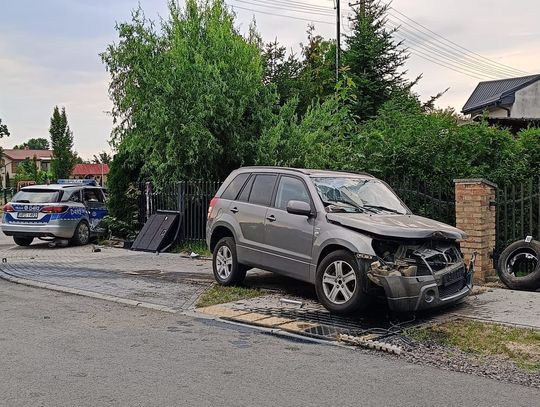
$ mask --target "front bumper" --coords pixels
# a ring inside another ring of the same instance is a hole
[[[392,311],[403,312],[413,312],[440,307],[446,305],[456,303],[463,299],[470,294],[473,286],[473,270],[465,270],[464,274],[462,278],[449,284],[441,284],[440,279],[436,279],[433,275],[409,277],[399,276],[378,276],[381,282],[385,291],[389,307]]]
[[[73,237],[77,223],[70,221],[68,225],[50,223],[44,224],[16,224],[2,223],[1,228],[3,233],[8,236],[23,237],[54,237],[68,239]]]

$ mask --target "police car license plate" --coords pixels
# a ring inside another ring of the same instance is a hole
[[[19,218],[33,219],[38,217],[38,213],[36,212],[19,212],[17,215],[18,219]]]

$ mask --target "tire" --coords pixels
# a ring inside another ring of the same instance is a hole
[[[319,300],[326,309],[333,313],[345,315],[363,310],[368,307],[371,301],[371,297],[365,292],[366,278],[364,264],[360,265],[354,255],[346,250],[338,250],[327,255],[320,263],[317,268],[315,288]]]
[[[15,243],[20,246],[29,246],[33,242],[34,238],[32,237],[13,237]]]
[[[215,280],[221,285],[226,286],[231,286],[240,285],[243,281],[246,275],[247,268],[244,266],[239,264],[237,260],[236,244],[232,237],[225,237],[219,240],[214,249],[212,263]]]
[[[512,243],[501,254],[498,263],[497,272],[502,282],[509,288],[517,290],[536,290],[540,288],[540,242],[533,240],[528,243],[523,240]],[[512,266],[516,266],[521,261],[525,261],[529,262],[532,269],[528,274],[521,276],[516,274],[516,270],[513,270]]]
[[[88,244],[90,240],[90,229],[88,223],[85,221],[81,221],[78,225],[70,242],[72,245],[81,246]]]

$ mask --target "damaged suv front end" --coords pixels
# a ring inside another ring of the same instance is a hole
[[[471,292],[473,285],[474,257],[467,266],[460,250],[460,241],[466,238],[465,232],[446,224],[413,214],[386,184],[380,180],[338,177],[314,179],[317,191],[326,207],[326,219],[335,229],[329,234],[342,236],[342,242],[353,244],[359,266],[365,276],[364,290],[367,294],[384,295],[391,310],[402,312],[413,312],[459,302]]]
[[[467,266],[460,251],[458,242],[450,240],[440,240],[435,238],[418,240],[386,240],[374,239],[373,246],[377,259],[371,263],[367,275],[372,283],[383,288],[391,311],[417,311],[457,302],[466,297],[472,289],[474,260]]]

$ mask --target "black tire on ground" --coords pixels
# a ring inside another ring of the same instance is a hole
[[[88,244],[90,240],[90,231],[88,223],[85,221],[81,221],[76,228],[73,237],[69,240],[72,245],[80,246]]]
[[[335,314],[349,314],[366,309],[371,302],[371,297],[365,293],[366,275],[366,263],[359,263],[353,254],[346,250],[338,250],[327,255],[320,263],[317,268],[315,288],[319,300],[326,309]],[[351,272],[354,273],[355,281],[347,281],[347,278],[341,280],[335,264],[341,262],[341,277],[352,277]],[[334,286],[338,290],[337,294],[334,294],[334,301],[329,297],[332,296]],[[350,294],[350,298],[345,298]],[[347,295],[344,290],[347,290]],[[327,274],[325,278],[325,271]]]
[[[505,285],[512,289],[519,290],[536,290],[540,288],[540,242],[533,240],[529,243],[523,240],[510,244],[501,254],[499,258],[497,270],[499,276]],[[533,269],[529,274],[522,276],[516,276],[512,269],[512,265],[516,265],[520,260],[523,261],[529,261],[533,265],[535,261],[537,266],[529,265]],[[531,256],[537,259],[532,258]]]
[[[216,280],[220,285],[229,286],[241,285],[246,275],[247,267],[244,266],[238,263],[237,258],[236,246],[234,238],[230,237],[225,237],[219,240],[214,249],[212,263],[214,276]]]
[[[34,238],[32,237],[13,237],[15,243],[20,246],[28,246],[33,242]]]

